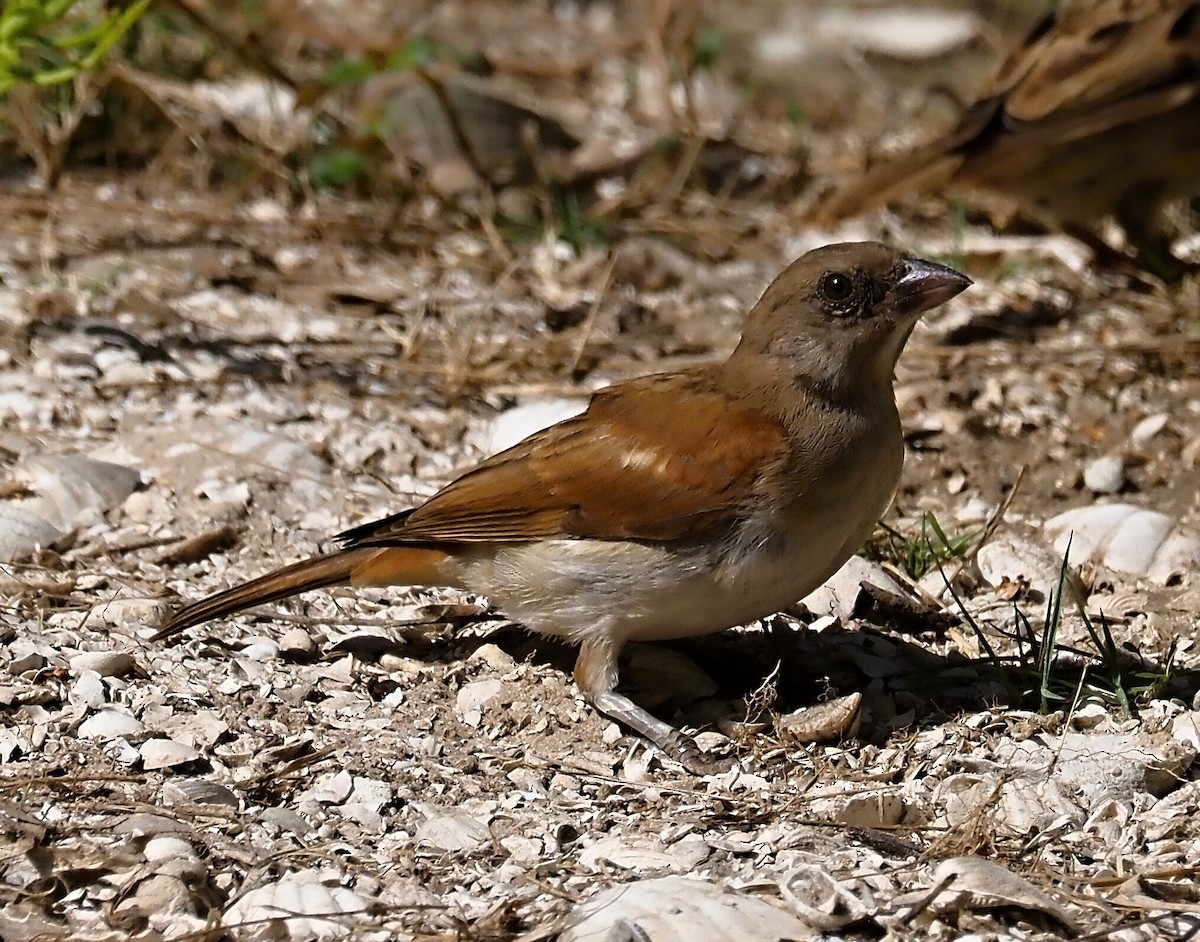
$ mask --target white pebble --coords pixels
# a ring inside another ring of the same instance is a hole
[[[1084,484],[1092,493],[1103,494],[1115,493],[1121,489],[1125,481],[1125,462],[1119,455],[1106,455],[1092,461],[1083,472]]]

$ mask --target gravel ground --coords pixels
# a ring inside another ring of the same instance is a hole
[[[1190,938],[1200,932],[1200,651],[1200,277],[1171,286],[1091,267],[1085,250],[1065,237],[996,232],[974,217],[952,226],[947,205],[922,202],[829,232],[803,228],[795,202],[770,189],[682,195],[666,210],[624,214],[603,248],[505,239],[431,195],[405,203],[195,192],[159,169],[137,174],[68,172],[52,195],[18,176],[0,184],[0,444],[9,460],[0,505],[0,676],[0,940],[217,939],[672,940]],[[909,445],[903,484],[868,557],[788,613],[708,639],[632,647],[622,674],[636,700],[738,758],[730,772],[693,777],[593,711],[570,679],[573,652],[499,619],[482,599],[430,589],[318,593],[187,632],[177,645],[148,640],[174,605],[323,548],[335,532],[415,503],[475,461],[571,409],[612,380],[724,356],[737,340],[742,314],[783,264],[822,241],[882,237],[961,266],[977,283],[917,330],[898,367],[897,393]],[[837,139],[808,140],[813,164],[836,164]],[[955,543],[938,567],[921,541]],[[597,99],[625,77],[602,69]]]

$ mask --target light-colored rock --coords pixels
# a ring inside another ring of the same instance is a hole
[[[1069,732],[1060,737],[1043,736],[1018,742],[1009,740],[1001,742],[995,752],[996,759],[1006,768],[1032,780],[1041,781],[1048,776],[1066,788],[1077,790],[1089,803],[1096,803],[1110,795],[1120,796],[1138,792],[1158,794],[1171,787],[1196,756],[1196,751],[1182,742],[1159,735],[1137,732],[1127,734]]]
[[[985,27],[979,17],[971,12],[909,6],[892,5],[873,9],[865,7],[824,10],[818,19],[817,28],[827,41],[834,41],[865,52],[872,52],[899,59],[923,61],[942,56],[959,49],[975,39]]]
[[[68,694],[69,702],[96,710],[102,708],[106,701],[105,687],[104,682],[98,673],[89,670],[84,672],[71,684]]]
[[[499,697],[504,689],[504,682],[497,678],[489,678],[465,684],[459,691],[456,698],[456,711],[464,723],[471,726],[478,726],[481,722],[484,708],[491,702]]]
[[[238,651],[238,656],[257,662],[266,662],[278,658],[281,649],[279,644],[270,639],[262,638],[253,638]]]
[[[144,768],[148,771],[170,768],[194,762],[201,757],[200,753],[191,747],[169,739],[156,738],[145,741],[139,750]]]
[[[862,591],[861,584],[866,582],[890,592],[902,595],[906,592],[876,564],[854,555],[825,583],[802,600],[803,606],[815,616],[835,615],[844,621],[853,617],[857,601]]]
[[[297,658],[309,658],[316,652],[316,644],[309,632],[301,628],[293,628],[286,631],[279,640],[279,650],[285,654]]]
[[[115,598],[106,600],[91,611],[91,618],[104,625],[125,628],[157,628],[171,610],[171,606],[166,600],[149,598]]]
[[[147,861],[158,861],[181,857],[196,857],[196,851],[192,844],[178,837],[167,835],[161,835],[152,838],[146,843],[143,849],[143,854]]]
[[[136,662],[132,656],[126,652],[110,651],[96,651],[77,654],[70,659],[69,664],[71,671],[75,673],[81,673],[85,671],[93,671],[102,677],[123,677],[136,669]]]
[[[1129,437],[1130,442],[1136,444],[1143,444],[1151,439],[1165,427],[1170,417],[1167,413],[1157,413],[1146,417],[1136,424],[1130,432]]]
[[[467,657],[468,662],[480,661],[487,664],[498,672],[505,672],[512,669],[516,663],[512,656],[495,644],[487,643],[480,646]]]
[[[352,790],[349,796],[348,801],[357,803],[369,808],[373,811],[378,812],[393,800],[395,792],[391,784],[384,781],[359,776],[355,776]]]
[[[1089,462],[1084,469],[1083,478],[1085,486],[1095,494],[1110,494],[1119,492],[1125,483],[1125,462],[1121,456],[1113,454],[1099,457]]]
[[[579,905],[569,919],[568,928],[559,937],[559,942],[599,942],[603,940],[633,940],[650,939],[656,942],[778,942],[783,939],[799,942],[818,938],[818,932],[781,908],[757,897],[734,891],[717,883],[681,876],[668,876],[654,879],[637,880],[604,890]]]
[[[589,871],[604,872],[608,864],[637,873],[666,870],[687,873],[707,859],[712,850],[705,842],[679,842],[673,845],[668,845],[655,838],[636,835],[602,837],[584,848],[579,854],[579,866]]]
[[[88,717],[79,727],[79,735],[86,738],[113,739],[111,738],[134,736],[144,731],[144,724],[128,713],[118,710],[103,710]]]

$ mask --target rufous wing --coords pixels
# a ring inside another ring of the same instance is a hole
[[[652,541],[682,539],[731,522],[742,512],[763,472],[786,457],[787,435],[779,420],[696,381],[698,372],[633,380],[596,393],[586,413],[542,430],[453,482],[415,510],[344,534],[347,546],[429,543],[516,542],[560,538],[632,539]]]

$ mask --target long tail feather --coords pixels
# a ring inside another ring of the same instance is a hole
[[[226,616],[250,607],[278,600],[310,590],[349,583],[354,569],[379,550],[372,548],[346,550],[304,560],[182,607],[167,620],[153,637],[155,641],[171,637],[190,627],[217,618]]]

